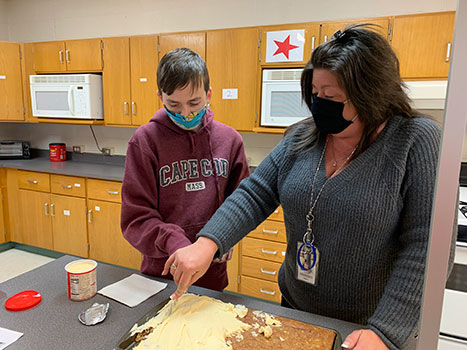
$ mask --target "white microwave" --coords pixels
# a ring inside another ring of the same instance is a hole
[[[285,127],[311,116],[311,113],[306,104],[302,101],[300,80],[302,69],[264,69],[262,72],[262,91],[261,114],[261,126],[270,126]]]
[[[63,74],[61,75],[30,75],[30,85],[32,108],[32,115],[35,117],[85,119],[103,119],[102,86],[102,76],[95,74]]]

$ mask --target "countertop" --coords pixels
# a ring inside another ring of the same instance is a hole
[[[0,291],[6,292],[6,297],[0,297],[0,327],[24,333],[20,339],[7,348],[8,350],[31,349],[39,350],[44,349],[113,349],[121,337],[130,327],[155,306],[170,295],[175,289],[175,284],[171,281],[156,278],[152,279],[168,283],[167,288],[134,308],[129,307],[99,294],[87,301],[75,302],[68,299],[67,294],[65,264],[78,258],[66,255],[58,259],[0,284]],[[278,305],[264,302],[252,298],[214,291],[197,287],[190,287],[189,292],[212,297],[235,304],[242,304],[252,309],[264,311],[268,313],[283,316],[324,327],[333,329],[340,333],[343,339],[354,330],[362,327],[355,324],[285,308]],[[34,290],[42,294],[42,303],[26,311],[14,312],[5,310],[4,303],[7,298],[24,290]],[[110,284],[118,281],[134,273],[139,273],[132,270],[98,262],[97,273],[98,290]],[[94,326],[86,326],[80,323],[77,317],[80,312],[97,303],[110,303],[107,318],[101,323]]]
[[[68,175],[118,181],[123,181],[125,156],[107,156],[96,154],[73,154],[67,152],[67,161],[53,162],[49,160],[48,151],[40,150],[35,153],[34,157],[30,159],[0,160],[0,167],[21,169],[22,170],[44,172],[63,175]]]

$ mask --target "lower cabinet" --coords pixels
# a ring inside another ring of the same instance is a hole
[[[5,242],[6,240],[6,232],[4,216],[4,204],[3,206],[5,195],[4,197],[4,192],[2,187],[0,187],[0,244]],[[2,176],[1,173],[0,176]]]
[[[278,208],[271,216],[242,240],[241,245],[240,276],[240,283],[238,289],[239,293],[275,302],[280,303],[281,299],[281,295],[277,281],[280,267],[285,257],[286,245],[286,237],[281,208]]]
[[[88,197],[88,211],[87,224],[89,236],[89,242],[90,246],[89,257],[96,260],[139,270],[140,268],[142,257],[141,253],[127,242],[123,236],[120,226],[121,196],[121,182],[87,179]]]
[[[18,181],[19,191],[19,206],[24,214],[18,222],[19,230],[18,240],[24,244],[57,251],[68,254],[84,257],[88,257],[88,248],[86,222],[86,204],[84,198],[74,197],[81,195],[76,192],[85,193],[84,180],[80,178],[54,175],[32,172],[19,171]],[[56,194],[68,191],[73,195],[68,196]],[[50,193],[51,188],[56,193]],[[78,191],[73,189],[78,187]]]

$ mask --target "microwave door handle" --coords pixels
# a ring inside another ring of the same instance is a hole
[[[71,115],[75,115],[74,107],[73,90],[73,86],[70,86],[69,90],[68,91],[68,103],[71,114]]]

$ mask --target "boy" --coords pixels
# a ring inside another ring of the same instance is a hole
[[[121,226],[124,237],[143,254],[141,272],[155,276],[161,276],[167,258],[178,249],[193,244],[196,235],[220,205],[249,173],[241,136],[232,128],[213,120],[213,113],[208,107],[212,93],[209,83],[209,77],[205,62],[197,53],[185,48],[170,51],[161,60],[157,71],[158,95],[164,107],[155,113],[148,123],[138,128],[129,142],[126,158],[122,192]],[[197,285],[216,290],[223,290],[227,285],[226,260],[230,259],[230,254],[226,254],[219,260],[213,261],[206,275],[199,279]]]

